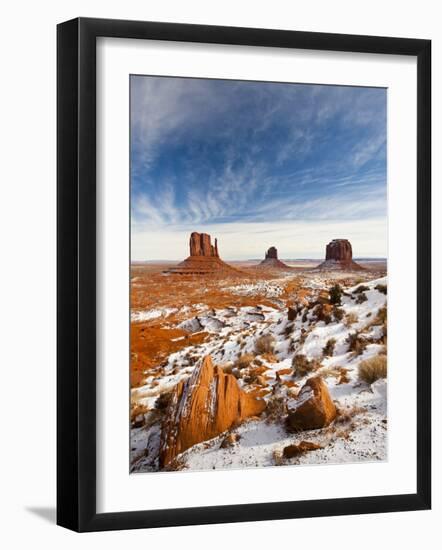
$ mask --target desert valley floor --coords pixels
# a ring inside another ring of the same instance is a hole
[[[259,269],[251,262],[232,264],[238,271],[231,274],[208,277],[167,273],[168,264],[131,264],[131,419],[130,462],[132,472],[191,469],[197,470],[386,460],[387,455],[387,382],[384,376],[372,382],[369,376],[361,376],[360,366],[376,356],[385,359],[387,338],[386,321],[387,283],[385,262],[358,262],[366,269],[359,271],[323,271],[314,269],[317,263],[288,262],[288,269]],[[176,453],[166,464],[160,462],[160,450],[166,425],[175,420],[169,418],[174,389],[189,380],[208,355],[215,367],[234,377],[239,389],[262,404],[258,412],[232,424],[228,430]],[[326,385],[337,412],[336,418],[320,429],[294,429],[287,421],[290,411],[310,395],[302,389],[307,379],[319,376]],[[339,301],[331,298],[330,289],[338,283],[343,290]]]

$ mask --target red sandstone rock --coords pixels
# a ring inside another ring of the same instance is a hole
[[[307,380],[298,395],[293,409],[289,409],[287,420],[289,427],[295,430],[303,430],[318,429],[329,425],[335,418],[337,413],[336,408],[330,396],[327,386],[320,376],[316,376]]]
[[[222,369],[213,365],[211,358],[207,356],[186,381],[182,381],[175,387],[167,410],[162,428],[160,450],[160,466],[165,467],[179,454],[196,444],[214,437],[229,429],[234,425],[249,417],[261,414],[265,408],[265,402],[261,399],[257,399],[241,390],[236,379],[233,375],[224,373]]]
[[[290,269],[289,267],[278,259],[277,249],[273,246],[266,251],[265,255],[265,259],[257,267],[271,268]]]
[[[347,261],[352,261],[352,247],[350,242],[346,239],[333,239],[326,247],[326,260]]]
[[[215,244],[211,245],[211,238],[209,234],[193,232],[190,237],[189,245],[190,249],[190,256],[176,266],[164,271],[167,273],[173,273],[183,275],[214,275],[218,274],[225,275],[238,273],[239,271],[221,260],[219,256],[217,239],[215,239]]]
[[[361,270],[365,269],[352,260],[352,247],[350,242],[346,239],[333,239],[326,247],[326,256],[325,261],[318,266],[318,269],[332,269]]]
[[[217,242],[215,238],[215,247],[211,243],[211,236],[205,233],[201,233],[193,232],[190,237],[190,256],[218,257]]]
[[[302,441],[297,444],[293,444],[286,446],[283,450],[283,454],[284,458],[293,458],[306,453],[307,452],[319,449],[321,449],[320,445],[313,442],[307,441]]]

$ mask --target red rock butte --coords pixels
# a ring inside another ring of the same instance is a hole
[[[257,267],[264,268],[289,269],[291,268],[278,259],[278,255],[276,247],[272,246],[267,251],[265,254],[265,259],[259,263]]]
[[[326,256],[325,261],[320,264],[317,269],[326,270],[363,270],[364,268],[352,260],[352,244],[346,239],[333,239],[326,247]]]
[[[215,245],[211,244],[211,236],[205,233],[201,233],[193,232],[190,237],[189,245],[190,251],[190,255],[184,261],[164,272],[167,273],[186,275],[213,275],[220,274],[239,273],[236,269],[221,260],[219,256],[217,239],[215,239]]]

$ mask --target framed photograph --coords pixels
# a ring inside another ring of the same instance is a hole
[[[430,389],[430,141],[431,133],[430,40],[80,18],[58,25],[58,486],[57,524],[78,532],[430,509],[431,504]]]

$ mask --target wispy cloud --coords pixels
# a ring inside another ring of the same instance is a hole
[[[219,227],[227,234],[229,227],[259,223],[261,235],[265,224],[317,224],[333,226],[337,223],[355,224],[386,218],[386,90],[335,86],[293,85],[155,77],[131,77],[131,190],[133,243],[149,232],[176,234],[196,228]]]

